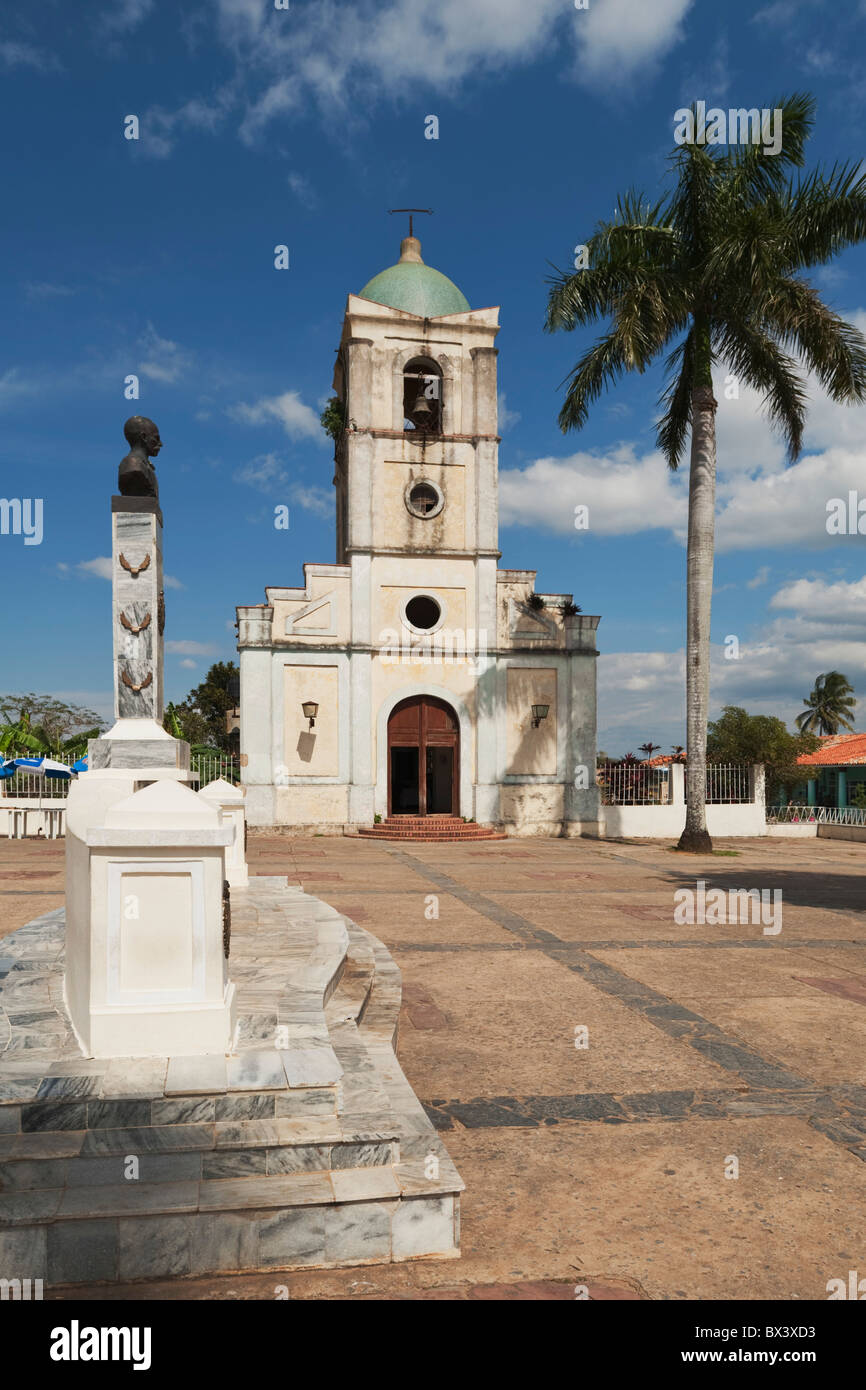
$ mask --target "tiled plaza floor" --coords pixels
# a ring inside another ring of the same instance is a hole
[[[362,924],[385,942],[403,971],[405,993],[398,1053],[409,1081],[425,1103],[464,1181],[461,1260],[280,1276],[292,1297],[574,1298],[573,1285],[586,1285],[592,1297],[825,1299],[827,1281],[866,1266],[866,846],[846,842],[781,840],[718,842],[733,855],[681,858],[665,844],[532,840],[410,846],[326,837],[249,836],[251,872],[283,874]],[[62,844],[0,842],[0,936],[62,902]],[[701,878],[711,887],[782,890],[782,930],[771,937],[759,925],[675,925],[674,891]],[[149,1297],[274,1298],[273,1274],[148,1286]],[[140,1286],[110,1297],[141,1296]]]

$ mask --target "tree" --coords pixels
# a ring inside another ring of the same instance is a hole
[[[644,753],[647,761],[651,759],[654,752],[661,747],[661,745],[657,745],[648,740],[645,744],[639,746],[639,751]]]
[[[230,749],[231,741],[226,729],[226,713],[236,706],[236,696],[229,693],[230,683],[239,679],[239,668],[232,662],[218,662],[211,666],[202,683],[191,691],[183,703],[168,706],[163,726],[177,737],[181,737],[190,743],[226,751]],[[173,733],[178,726],[181,734]]]
[[[866,339],[827,307],[801,272],[866,239],[866,178],[853,163],[794,177],[814,123],[815,99],[799,93],[781,101],[781,148],[775,155],[760,143],[725,147],[688,142],[671,156],[674,190],[651,206],[636,192],[620,197],[616,219],[601,223],[587,244],[586,269],[559,271],[552,277],[545,328],[570,330],[609,316],[612,325],[573,368],[559,419],[563,432],[584,426],[592,403],[626,371],[643,372],[677,340],[666,361],[670,380],[662,396],[656,439],[671,468],[677,469],[691,435],[687,561],[687,817],[678,849],[699,852],[713,848],[706,826],[705,793],[716,456],[712,367],[725,362],[736,380],[762,393],[771,424],[783,434],[791,461],[800,454],[806,411],[806,394],[796,352],[835,402],[862,402],[866,397]]]
[[[707,752],[712,761],[731,763],[763,763],[765,767],[767,802],[774,802],[782,789],[788,799],[798,784],[804,782],[804,772],[797,762],[799,756],[814,751],[819,745],[818,739],[810,733],[791,733],[782,720],[774,716],[750,715],[741,707],[725,706],[719,719],[708,724]]]
[[[95,712],[85,707],[69,704],[51,696],[30,694],[0,696],[0,751],[43,753],[57,755],[63,752],[77,753],[86,751],[87,740],[98,736],[108,723]]]
[[[807,707],[796,719],[797,726],[803,732],[835,735],[842,728],[853,732],[854,725],[849,718],[857,702],[853,694],[853,688],[847,678],[838,671],[831,671],[817,676],[812,692],[803,702]]]

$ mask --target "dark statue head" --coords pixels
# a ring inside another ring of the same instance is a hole
[[[154,422],[147,417],[139,416],[133,416],[126,421],[124,427],[124,434],[134,453],[139,447],[147,457],[155,457],[159,452],[162,446],[158,428]]]
[[[150,496],[158,499],[158,487],[155,470],[149,459],[158,454],[162,446],[158,428],[152,420],[142,416],[132,416],[124,424],[124,434],[130,446],[130,452],[120,463],[118,478],[120,494],[128,496]]]

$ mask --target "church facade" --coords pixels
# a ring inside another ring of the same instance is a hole
[[[267,587],[265,604],[237,608],[240,667],[240,750],[249,824],[341,833],[402,817],[451,817],[517,834],[598,834],[598,792],[596,788],[596,617],[577,613],[570,594],[536,594],[535,572],[498,568],[497,308],[472,309],[456,284],[422,261],[420,243],[411,235],[402,241],[400,260],[348,298],[334,378],[336,564],[306,563],[302,587]]]

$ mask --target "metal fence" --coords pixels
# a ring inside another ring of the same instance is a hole
[[[31,798],[35,800],[66,799],[70,782],[64,778],[49,778],[35,771],[18,769],[13,777],[0,779],[0,797]],[[240,769],[239,758],[234,755],[219,755],[191,754],[191,771],[198,773],[199,787],[221,778],[235,785],[240,782]],[[77,759],[72,754],[49,755],[56,761],[69,766]],[[22,756],[37,757],[41,755],[28,753],[8,753],[8,757]]]
[[[791,823],[853,825],[866,825],[866,808],[858,807],[826,807],[789,804],[784,806],[768,807],[766,819],[770,824]]]
[[[753,796],[751,777],[751,769],[749,765],[724,764],[708,764],[706,770],[706,804],[720,804],[751,803]]]
[[[667,805],[673,802],[673,777],[671,771],[672,764],[656,765],[638,762],[608,762],[597,765],[597,780],[603,805]],[[708,764],[706,770],[706,804],[728,804],[751,803],[753,799],[752,777],[750,765]]]
[[[199,774],[199,786],[204,786],[210,782],[221,778],[235,785],[240,782],[240,772],[239,759],[234,755],[206,755],[193,753],[191,757],[191,770]]]
[[[644,763],[614,763],[608,762],[597,765],[597,783],[600,789],[602,805],[665,805],[670,803],[670,775],[668,766],[654,766]]]

